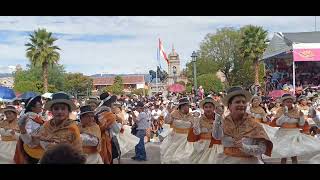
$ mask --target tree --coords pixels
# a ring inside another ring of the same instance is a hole
[[[92,87],[93,87],[93,81],[90,77],[86,76],[81,73],[69,73],[65,75],[65,91],[66,91],[76,96],[81,95],[90,95]]]
[[[143,96],[147,94],[146,90],[143,88],[139,88],[141,89],[135,89],[130,93],[135,94],[141,96]]]
[[[124,89],[123,85],[123,81],[121,77],[122,76],[117,76],[114,78],[114,82],[113,85],[105,87],[103,91],[105,92],[109,92],[116,95],[119,95],[123,93],[123,89]]]
[[[202,86],[206,93],[207,92],[212,91],[216,92],[223,91],[224,88],[222,82],[217,77],[215,74],[204,74],[197,77],[197,79],[199,86]]]
[[[42,78],[43,78],[41,70],[41,68],[36,67],[29,65],[26,66],[29,67],[25,70],[17,70],[13,75],[15,80],[14,81],[14,89],[19,92],[23,93],[24,92],[31,91],[35,92],[42,93],[44,92],[44,88]],[[54,65],[49,67],[48,70],[49,77],[48,82],[48,88],[49,92],[53,92],[62,91],[64,90],[64,81],[65,83],[64,75],[65,71],[63,66],[58,64],[54,64]]]
[[[241,55],[244,60],[248,60],[253,62],[254,66],[255,76],[255,84],[259,86],[259,60],[261,57],[267,46],[267,31],[263,29],[263,27],[256,26],[250,25],[248,25],[241,28],[241,47],[240,45]]]
[[[202,59],[206,62],[204,67],[208,69],[208,66],[212,67],[214,71],[212,70],[202,74],[211,73],[216,73],[219,69],[225,76],[227,85],[230,85],[233,77],[231,72],[234,67],[234,62],[240,58],[239,46],[240,40],[240,35],[239,31],[235,29],[230,27],[225,27],[227,28],[218,29],[216,33],[212,34],[207,34],[205,38],[200,45],[200,49],[199,53],[200,55],[200,59]],[[211,65],[213,62],[215,65]],[[201,67],[199,67],[199,68],[201,72]],[[198,70],[198,63],[197,68]],[[213,67],[216,66],[216,68]]]
[[[60,59],[60,55],[57,50],[61,50],[60,49],[59,47],[54,45],[54,43],[57,39],[53,37],[51,32],[47,32],[46,29],[39,29],[36,31],[33,32],[35,33],[28,35],[31,37],[29,38],[30,42],[24,45],[27,46],[26,53],[27,59],[28,57],[30,61],[33,66],[40,66],[42,67],[43,79],[44,92],[48,92],[48,66],[52,66],[54,64],[58,63],[59,59]]]

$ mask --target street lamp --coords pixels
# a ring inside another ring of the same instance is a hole
[[[197,92],[197,84],[196,69],[196,61],[197,55],[195,51],[194,50],[191,57],[192,57],[193,66],[194,80],[194,88],[195,92],[194,90],[195,94],[195,97],[194,102],[196,102]]]

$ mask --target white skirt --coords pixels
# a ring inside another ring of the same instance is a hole
[[[98,153],[94,153],[88,154],[87,159],[85,164],[104,164],[100,154],[97,152]]]
[[[139,143],[140,139],[137,137],[131,134],[131,127],[126,125],[124,125],[124,132],[122,133],[117,134],[117,138],[119,143],[121,152],[121,156],[122,156],[130,151],[135,149],[135,146]]]
[[[173,128],[172,127],[171,129],[169,124],[164,124],[163,126],[163,130],[159,135],[159,139],[161,142],[172,132]]]
[[[196,164],[217,164],[218,156],[218,154],[223,153],[223,146],[218,144],[212,144],[214,145],[210,148],[209,149],[210,141],[211,140],[199,140],[201,141],[194,142],[194,150],[190,158],[191,163]]]
[[[166,137],[160,146],[161,162],[163,164],[186,164],[191,163],[190,158],[194,150],[193,143],[187,141],[187,135],[189,134],[183,134],[172,132]]]
[[[15,164],[14,160],[13,160],[15,152],[17,141],[0,141],[0,164]]]
[[[260,123],[266,132],[268,136],[271,141],[274,139],[275,135],[279,128],[280,127],[273,127],[263,123]]]
[[[246,157],[238,157],[228,156],[223,153],[220,153],[217,157],[217,164],[264,164],[263,162],[256,157],[244,158]]]
[[[304,134],[300,132],[300,129],[296,128],[292,129],[284,128],[280,128],[276,133],[273,142],[273,146],[272,157],[279,158],[288,158],[296,156],[300,156],[308,154],[312,154],[318,152],[320,152],[320,140],[309,135]]]

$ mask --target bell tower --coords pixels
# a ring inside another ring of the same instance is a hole
[[[171,85],[179,81],[180,73],[180,61],[179,56],[175,50],[173,44],[172,46],[172,52],[169,53],[168,58],[169,62],[168,69],[168,85]]]

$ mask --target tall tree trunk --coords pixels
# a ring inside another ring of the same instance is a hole
[[[260,85],[259,80],[259,62],[257,58],[254,62],[255,74],[255,85]]]
[[[48,64],[46,61],[43,65],[43,73],[44,87],[44,93],[47,93],[48,91]]]

